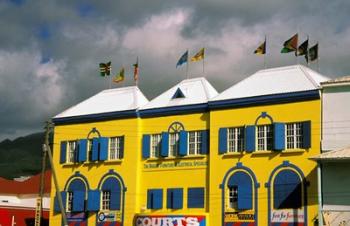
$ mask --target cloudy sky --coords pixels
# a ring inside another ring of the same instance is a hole
[[[227,88],[258,70],[263,68],[263,58],[252,53],[267,35],[267,67],[275,67],[295,64],[296,60],[293,54],[279,54],[284,41],[297,32],[302,41],[309,35],[311,45],[319,41],[320,51],[319,69],[321,74],[331,77],[336,77],[350,74],[350,0],[342,0],[188,0],[105,0],[101,1],[69,0],[0,0],[0,139],[13,138],[42,130],[45,121],[69,107],[108,87],[108,80],[99,77],[98,63],[111,60],[113,73],[117,72],[122,65],[126,68],[126,80],[123,85],[133,85],[131,66],[138,55],[140,66],[140,87],[149,100],[185,78],[185,67],[174,68],[178,59],[188,48],[191,56],[202,47],[206,47],[205,76],[219,92]],[[189,72],[191,77],[202,76],[202,63],[190,64]],[[310,68],[317,69],[317,64],[311,64]],[[306,64],[300,56],[299,63]]]

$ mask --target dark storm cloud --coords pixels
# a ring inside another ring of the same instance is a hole
[[[263,59],[251,54],[266,34],[268,38],[268,52],[267,61],[269,67],[282,66],[297,63],[292,55],[279,53],[282,43],[298,31],[302,40],[309,36],[312,43],[320,42],[320,63],[321,73],[335,77],[350,73],[350,67],[348,63],[350,57],[347,48],[350,44],[349,12],[350,2],[346,0],[336,0],[332,1],[320,0],[299,1],[277,0],[212,0],[190,1],[186,0],[174,1],[155,0],[147,1],[132,0],[124,1],[86,1],[38,0],[34,1],[16,0],[0,1],[0,125],[2,129],[0,139],[22,135],[27,132],[40,130],[44,121],[109,86],[109,81],[98,76],[98,63],[112,60],[113,73],[117,73],[121,66],[126,67],[126,85],[133,85],[132,76],[132,65],[138,56],[140,60],[140,88],[149,99],[154,97],[185,78],[185,68],[175,68],[176,61],[188,47],[192,55],[202,47],[206,46],[206,78],[220,91],[262,68]],[[201,76],[201,64],[191,64],[190,71],[191,76]],[[313,63],[312,68],[318,68]]]

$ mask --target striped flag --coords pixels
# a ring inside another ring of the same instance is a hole
[[[107,62],[109,63],[100,63],[99,66],[100,70],[100,74],[102,77],[109,76],[111,72],[111,62]]]

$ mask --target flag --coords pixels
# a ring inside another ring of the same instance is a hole
[[[314,46],[309,49],[308,54],[310,61],[314,61],[314,60],[318,59],[318,43],[314,45]]]
[[[134,70],[134,81],[137,81],[138,80],[139,70],[138,58],[137,56],[137,60],[135,64],[133,64]]]
[[[281,51],[281,53],[288,53],[294,51],[296,52],[297,51],[298,39],[298,34],[295,34],[295,35],[286,41],[284,42],[283,46],[284,46]]]
[[[298,48],[298,56],[307,55],[308,45],[308,39],[304,41]]]
[[[254,54],[258,55],[262,55],[266,54],[266,39],[254,52]]]
[[[99,66],[100,70],[100,74],[102,77],[109,76],[111,71],[111,62],[107,62],[109,63],[100,63]]]
[[[122,67],[118,75],[117,74],[113,81],[114,82],[118,83],[124,81],[125,74],[124,76],[125,71],[124,67]]]
[[[176,65],[176,69],[179,65],[180,66],[183,64],[188,62],[188,49],[180,58],[177,63]]]
[[[202,48],[198,53],[194,55],[191,59],[192,62],[200,61],[200,60],[204,59],[204,50],[206,49]]]

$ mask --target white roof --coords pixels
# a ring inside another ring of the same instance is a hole
[[[323,76],[316,72],[304,66],[300,65],[294,65],[290,66],[261,70],[250,76],[224,91],[220,94],[211,100],[212,101],[235,99],[248,97],[252,97],[264,95],[279,94],[303,91],[306,91],[319,89],[321,82],[328,80],[328,78]]]
[[[216,90],[203,76],[199,78],[189,79],[184,80],[179,83],[152,100],[144,106],[139,109],[141,110],[169,107],[188,105],[207,103],[209,100],[218,94]],[[181,91],[184,97],[177,98],[173,98],[178,89]]]
[[[147,99],[139,89],[138,87],[134,86],[119,88],[104,90],[76,105],[55,116],[54,118],[61,118],[86,115],[106,113],[122,111],[134,110],[147,103],[149,103]]]
[[[347,147],[347,148],[325,152],[317,156],[311,158],[309,159],[316,160],[350,160],[350,147]]]

